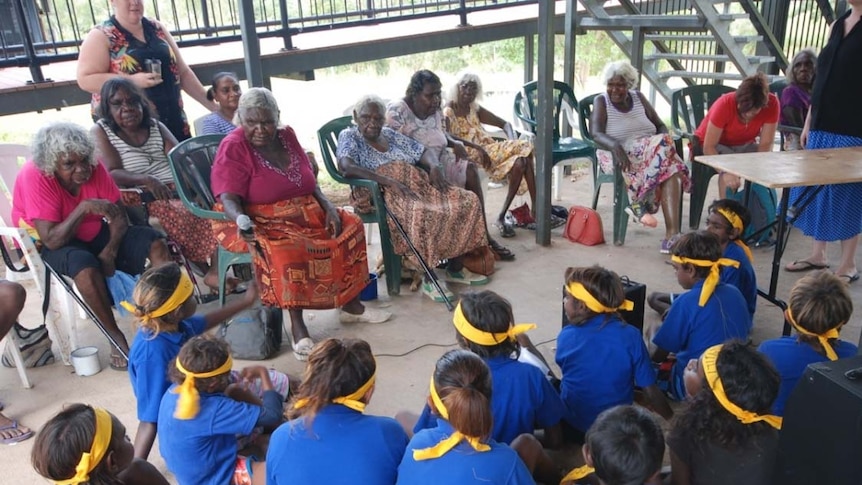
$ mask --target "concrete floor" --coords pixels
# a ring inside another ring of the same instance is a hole
[[[599,264],[647,285],[649,291],[680,291],[665,256],[658,253],[658,246],[664,230],[629,225],[626,245],[618,248],[610,244],[591,247],[574,244],[561,237],[562,228],[554,229],[551,247],[536,246],[533,232],[519,229],[515,238],[501,241],[518,254],[515,262],[499,263],[488,289],[498,292],[513,303],[516,322],[535,322],[539,327],[528,334],[549,361],[553,361],[555,338],[560,328],[560,298],[563,273],[566,267]],[[341,325],[335,311],[311,311],[307,322],[313,338],[318,341],[328,337],[356,337],[368,340],[377,356],[378,370],[377,390],[368,409],[369,413],[390,416],[402,409],[419,411],[426,397],[428,377],[437,358],[455,345],[451,316],[442,304],[432,302],[418,293],[410,293],[405,284],[399,297],[386,298],[385,282],[379,282],[380,299],[371,305],[388,308],[395,316],[391,321],[380,325]],[[126,373],[113,371],[107,367],[109,346],[90,322],[80,322],[80,342],[99,347],[103,372],[91,377],[79,377],[60,363],[28,371],[34,386],[30,391],[21,388],[17,373],[11,369],[0,369],[0,400],[6,407],[4,413],[33,428],[38,428],[67,403],[82,402],[107,408],[123,421],[132,436],[137,426],[134,399]],[[32,439],[16,445],[0,448],[0,468],[5,476],[1,482],[23,484],[46,483],[31,469],[29,455],[33,443]],[[780,335],[782,323],[781,311],[760,299],[752,338],[757,342]],[[593,185],[582,169],[573,179],[566,178],[562,184],[562,200],[553,203],[566,206],[589,204]],[[279,355],[265,364],[294,375],[300,374],[303,368],[285,345]],[[32,284],[27,282],[30,298],[20,321],[28,327],[39,324],[41,302]],[[599,206],[607,239],[612,240],[612,187],[605,184]],[[807,256],[810,242],[799,233],[793,232],[784,261],[790,261]],[[772,254],[771,249],[755,250],[756,270],[762,288],[768,283]],[[504,188],[486,191],[489,213],[496,213],[504,197]],[[778,295],[785,298],[798,275],[781,271]],[[855,318],[844,328],[843,337],[853,342],[859,340],[860,322]],[[369,245],[369,259],[373,265],[379,250],[379,238],[375,229],[374,244]],[[856,306],[862,305],[862,282],[850,288]],[[156,445],[149,460],[162,470],[166,470]],[[133,322],[127,319],[120,324],[128,336],[133,335]],[[829,245],[830,258],[837,258],[837,246]],[[648,311],[647,321],[657,321],[657,316]],[[682,214],[688,219],[688,197]],[[715,196],[714,181],[709,200]]]

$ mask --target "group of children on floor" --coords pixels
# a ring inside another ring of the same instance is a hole
[[[142,276],[129,306],[141,324],[131,350],[129,371],[138,405],[139,428],[132,446],[121,423],[106,410],[79,404],[69,405],[46,424],[38,435],[31,457],[35,470],[56,483],[123,484],[168,483],[146,459],[157,435],[163,459],[180,484],[426,484],[438,483],[555,484],[598,483],[608,485],[661,483],[665,438],[656,414],[672,422],[666,439],[670,454],[672,484],[726,483],[770,484],[785,402],[808,364],[854,355],[857,346],[838,339],[838,332],[851,316],[852,304],[845,283],[824,271],[801,278],[792,289],[786,316],[798,335],[763,342],[757,350],[745,342],[751,329],[753,307],[746,297],[755,286],[749,250],[738,240],[749,218],[746,209],[731,201],[719,201],[711,207],[707,231],[686,234],[672,247],[671,263],[685,294],[651,294],[649,303],[663,315],[663,323],[653,333],[651,355],[639,329],[625,322],[619,312],[631,308],[618,275],[598,266],[568,269],[565,274],[563,327],[557,339],[556,361],[563,375],[556,379],[524,333],[533,324],[516,324],[510,303],[492,291],[462,294],[452,319],[459,348],[439,358],[430,376],[425,407],[420,416],[404,412],[395,419],[364,414],[375,390],[377,365],[368,342],[355,339],[327,339],[311,351],[301,383],[289,390],[287,376],[257,365],[235,372],[227,343],[203,332],[255,303],[257,289],[215,311],[196,316],[189,277],[173,263],[151,269]],[[582,443],[584,466],[563,472],[546,451],[568,442]],[[666,398],[687,401],[675,416]],[[266,452],[257,436],[270,434]]]

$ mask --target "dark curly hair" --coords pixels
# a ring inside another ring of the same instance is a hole
[[[721,246],[717,236],[707,231],[697,231],[682,235],[671,248],[671,255],[679,257],[698,260],[718,261],[722,256]],[[698,278],[705,278],[709,275],[711,268],[705,267],[695,266],[695,273]]]
[[[609,409],[601,413],[586,434],[586,446],[592,460],[597,475],[604,484],[622,485],[641,485],[660,470],[665,450],[665,441],[661,427],[654,416],[641,406],[621,405]]]
[[[142,90],[135,85],[130,79],[117,76],[110,79],[103,84],[100,93],[100,99],[96,114],[101,119],[105,121],[112,131],[116,132],[120,129],[118,124],[111,115],[110,104],[110,98],[120,91],[124,91],[129,94],[132,100],[140,103],[142,111],[142,115],[141,126],[145,126],[149,127],[153,118],[149,100]]]
[[[780,376],[766,357],[758,352],[748,344],[739,340],[731,340],[724,344],[717,358],[716,367],[728,399],[742,409],[759,414],[770,414],[773,403],[777,397],[780,383]],[[762,421],[749,424],[744,424],[722,406],[707,383],[704,382],[702,389],[692,400],[687,408],[676,416],[671,434],[687,436],[692,441],[703,444],[708,443],[720,446],[726,449],[732,449],[748,442],[754,437],[774,430],[770,424]]]
[[[709,206],[708,211],[710,213],[715,213],[719,209],[724,209],[736,214],[741,220],[743,224],[743,231],[748,227],[751,221],[751,214],[748,208],[738,201],[731,199],[721,199],[715,201]]]
[[[90,451],[96,432],[96,418],[94,409],[86,404],[75,403],[67,406],[45,424],[37,435],[31,454],[31,462],[34,469],[42,476],[53,481],[69,479],[76,474],[76,468],[83,454]],[[109,468],[105,459],[110,452],[119,448],[125,438],[125,429],[116,417],[111,414],[112,426],[112,434],[110,443],[103,459],[89,474],[89,485],[122,485],[122,481]]]
[[[210,372],[222,366],[230,355],[230,347],[227,342],[213,335],[198,335],[187,341],[181,348],[177,358],[185,369],[193,373],[201,373]],[[200,392],[221,392],[228,387],[230,380],[230,371],[213,377],[195,379],[195,387]],[[176,366],[174,361],[169,364],[168,376],[171,381],[178,385],[182,384],[186,377]]]
[[[424,69],[415,72],[412,76],[406,91],[406,98],[412,98],[423,90],[427,84],[433,84],[442,85],[440,78],[430,70]]]
[[[494,333],[505,333],[514,322],[512,307],[509,301],[494,292],[487,291],[462,293],[460,303],[463,314],[473,327],[485,332]],[[509,356],[521,350],[516,342],[507,339],[496,345],[488,346],[475,343],[466,339],[456,330],[456,338],[460,346],[473,352],[483,358],[502,356]]]
[[[576,282],[581,283],[588,292],[600,303],[605,306],[613,308],[619,307],[625,300],[625,294],[620,277],[614,272],[598,265],[588,267],[583,267],[567,268],[565,275],[565,284]],[[609,320],[613,314],[607,314]]]

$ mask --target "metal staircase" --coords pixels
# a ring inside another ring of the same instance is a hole
[[[604,0],[578,0],[593,19],[583,18],[580,23],[581,28],[606,30],[608,35],[629,57],[661,95],[669,101],[674,90],[686,85],[720,81],[739,80],[756,72],[762,64],[777,61],[774,55],[755,55],[755,47],[758,42],[764,42],[764,36],[756,34],[765,30],[755,24],[763,20],[756,11],[739,5],[751,0],[734,1],[722,0],[689,0],[676,3],[670,10],[660,11],[668,3],[648,2],[634,3],[630,0],[622,0],[612,13],[608,11]],[[642,19],[656,17],[656,21],[648,23]],[[783,68],[787,59],[779,59],[778,63]],[[769,48],[769,52],[778,52],[781,56],[781,50]],[[767,38],[765,42],[775,42],[774,38]]]

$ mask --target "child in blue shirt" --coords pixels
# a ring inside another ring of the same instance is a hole
[[[125,426],[109,411],[78,403],[67,405],[44,425],[36,436],[31,455],[32,464],[37,473],[55,483],[86,483],[92,485],[165,485],[169,483],[153,465],[143,460],[135,458],[132,443],[127,439]]]
[[[731,199],[722,199],[714,202],[709,208],[709,215],[706,222],[706,230],[716,236],[719,240],[722,252],[722,258],[739,262],[738,266],[722,266],[719,279],[723,283],[735,286],[745,298],[749,312],[753,317],[756,307],[758,293],[752,252],[742,239],[744,232],[750,223],[751,216],[749,210],[739,202]],[[674,299],[677,295],[656,292],[651,294],[649,298],[650,307],[664,317]]]
[[[531,485],[535,483],[525,462],[515,450],[490,438],[493,422],[491,411],[491,375],[487,365],[474,353],[461,349],[449,351],[438,360],[430,385],[429,405],[437,418],[437,427],[418,431],[410,441],[398,470],[397,484],[416,485],[459,484]],[[540,481],[546,483],[559,483],[560,474],[552,469],[549,475]],[[525,440],[515,439],[534,446],[537,441],[529,438]]]
[[[656,373],[639,330],[623,321],[617,310],[624,309],[632,303],[626,300],[621,280],[616,273],[598,266],[566,269],[564,308],[567,322],[557,337],[556,361],[562,370],[561,395],[569,410],[567,436],[567,440],[582,442],[586,431],[602,411],[621,404],[633,404],[635,387],[643,389],[648,406],[667,419],[674,415],[656,383]]]
[[[159,407],[164,393],[170,386],[168,371],[183,344],[191,338],[209,330],[255,303],[258,296],[257,286],[252,283],[245,294],[221,307],[207,313],[195,315],[197,304],[193,294],[193,284],[187,274],[175,263],[168,263],[148,270],[143,273],[134,290],[133,303],[122,302],[123,306],[135,316],[139,323],[139,328],[130,350],[128,372],[137,402],[137,414],[140,421],[135,439],[135,457],[147,460],[156,436]],[[283,395],[287,393],[288,377],[281,373],[271,371],[270,378],[276,386],[276,390]]]
[[[567,410],[558,393],[538,367],[517,360],[520,353],[530,351],[519,346],[519,339],[525,337],[523,333],[536,325],[515,325],[511,303],[492,291],[461,293],[461,300],[454,313],[453,322],[456,329],[456,338],[460,346],[480,356],[490,368],[494,390],[491,402],[493,421],[492,438],[497,442],[510,444],[517,436],[526,433],[532,434],[535,429],[544,429],[545,441],[549,448],[556,448],[562,441],[560,423]],[[427,404],[412,431],[436,427],[436,420]]]
[[[665,450],[665,441],[661,426],[652,414],[640,406],[620,405],[602,412],[587,432],[582,451],[586,465],[573,470],[563,478],[560,485],[573,485],[582,479],[594,474],[600,485],[661,484],[660,474]]]
[[[683,372],[689,360],[699,358],[703,351],[712,346],[733,338],[747,339],[752,326],[751,315],[745,300],[737,288],[719,281],[720,267],[728,265],[738,265],[737,261],[721,259],[721,247],[717,237],[709,232],[699,231],[683,235],[673,246],[671,262],[679,284],[689,291],[676,298],[670,308],[664,321],[652,339],[656,347],[652,355],[653,362],[664,363],[672,352],[677,355],[670,371],[668,391],[674,399],[684,400]]]
[[[783,416],[786,401],[809,364],[844,358],[856,355],[858,350],[856,345],[839,339],[839,331],[848,322],[853,310],[851,298],[846,284],[838,277],[827,271],[820,271],[806,276],[798,280],[791,290],[788,308],[785,315],[787,319],[797,331],[797,337],[788,336],[762,342],[758,349],[773,363],[781,377],[780,389],[772,410],[773,414]]]
[[[372,485],[391,485],[395,483],[398,467],[408,442],[407,434],[394,419],[364,414],[365,408],[370,401],[375,388],[376,363],[367,341],[355,339],[328,339],[317,344],[309,355],[303,381],[294,397],[287,416],[292,420],[283,424],[272,434],[267,455],[267,485],[291,484],[320,485],[353,483]]]
[[[183,345],[169,374],[174,385],[163,395],[158,420],[160,452],[168,468],[176,477],[179,485],[251,485],[254,476],[265,477],[265,463],[252,456],[238,456],[237,435],[250,435],[257,426],[271,431],[282,422],[283,396],[273,390],[267,369],[261,365],[244,368],[241,372],[244,382],[259,378],[263,391],[262,401],[241,384],[232,384],[230,377],[232,362],[228,344],[212,336],[196,336]],[[253,483],[261,483],[259,478]]]

